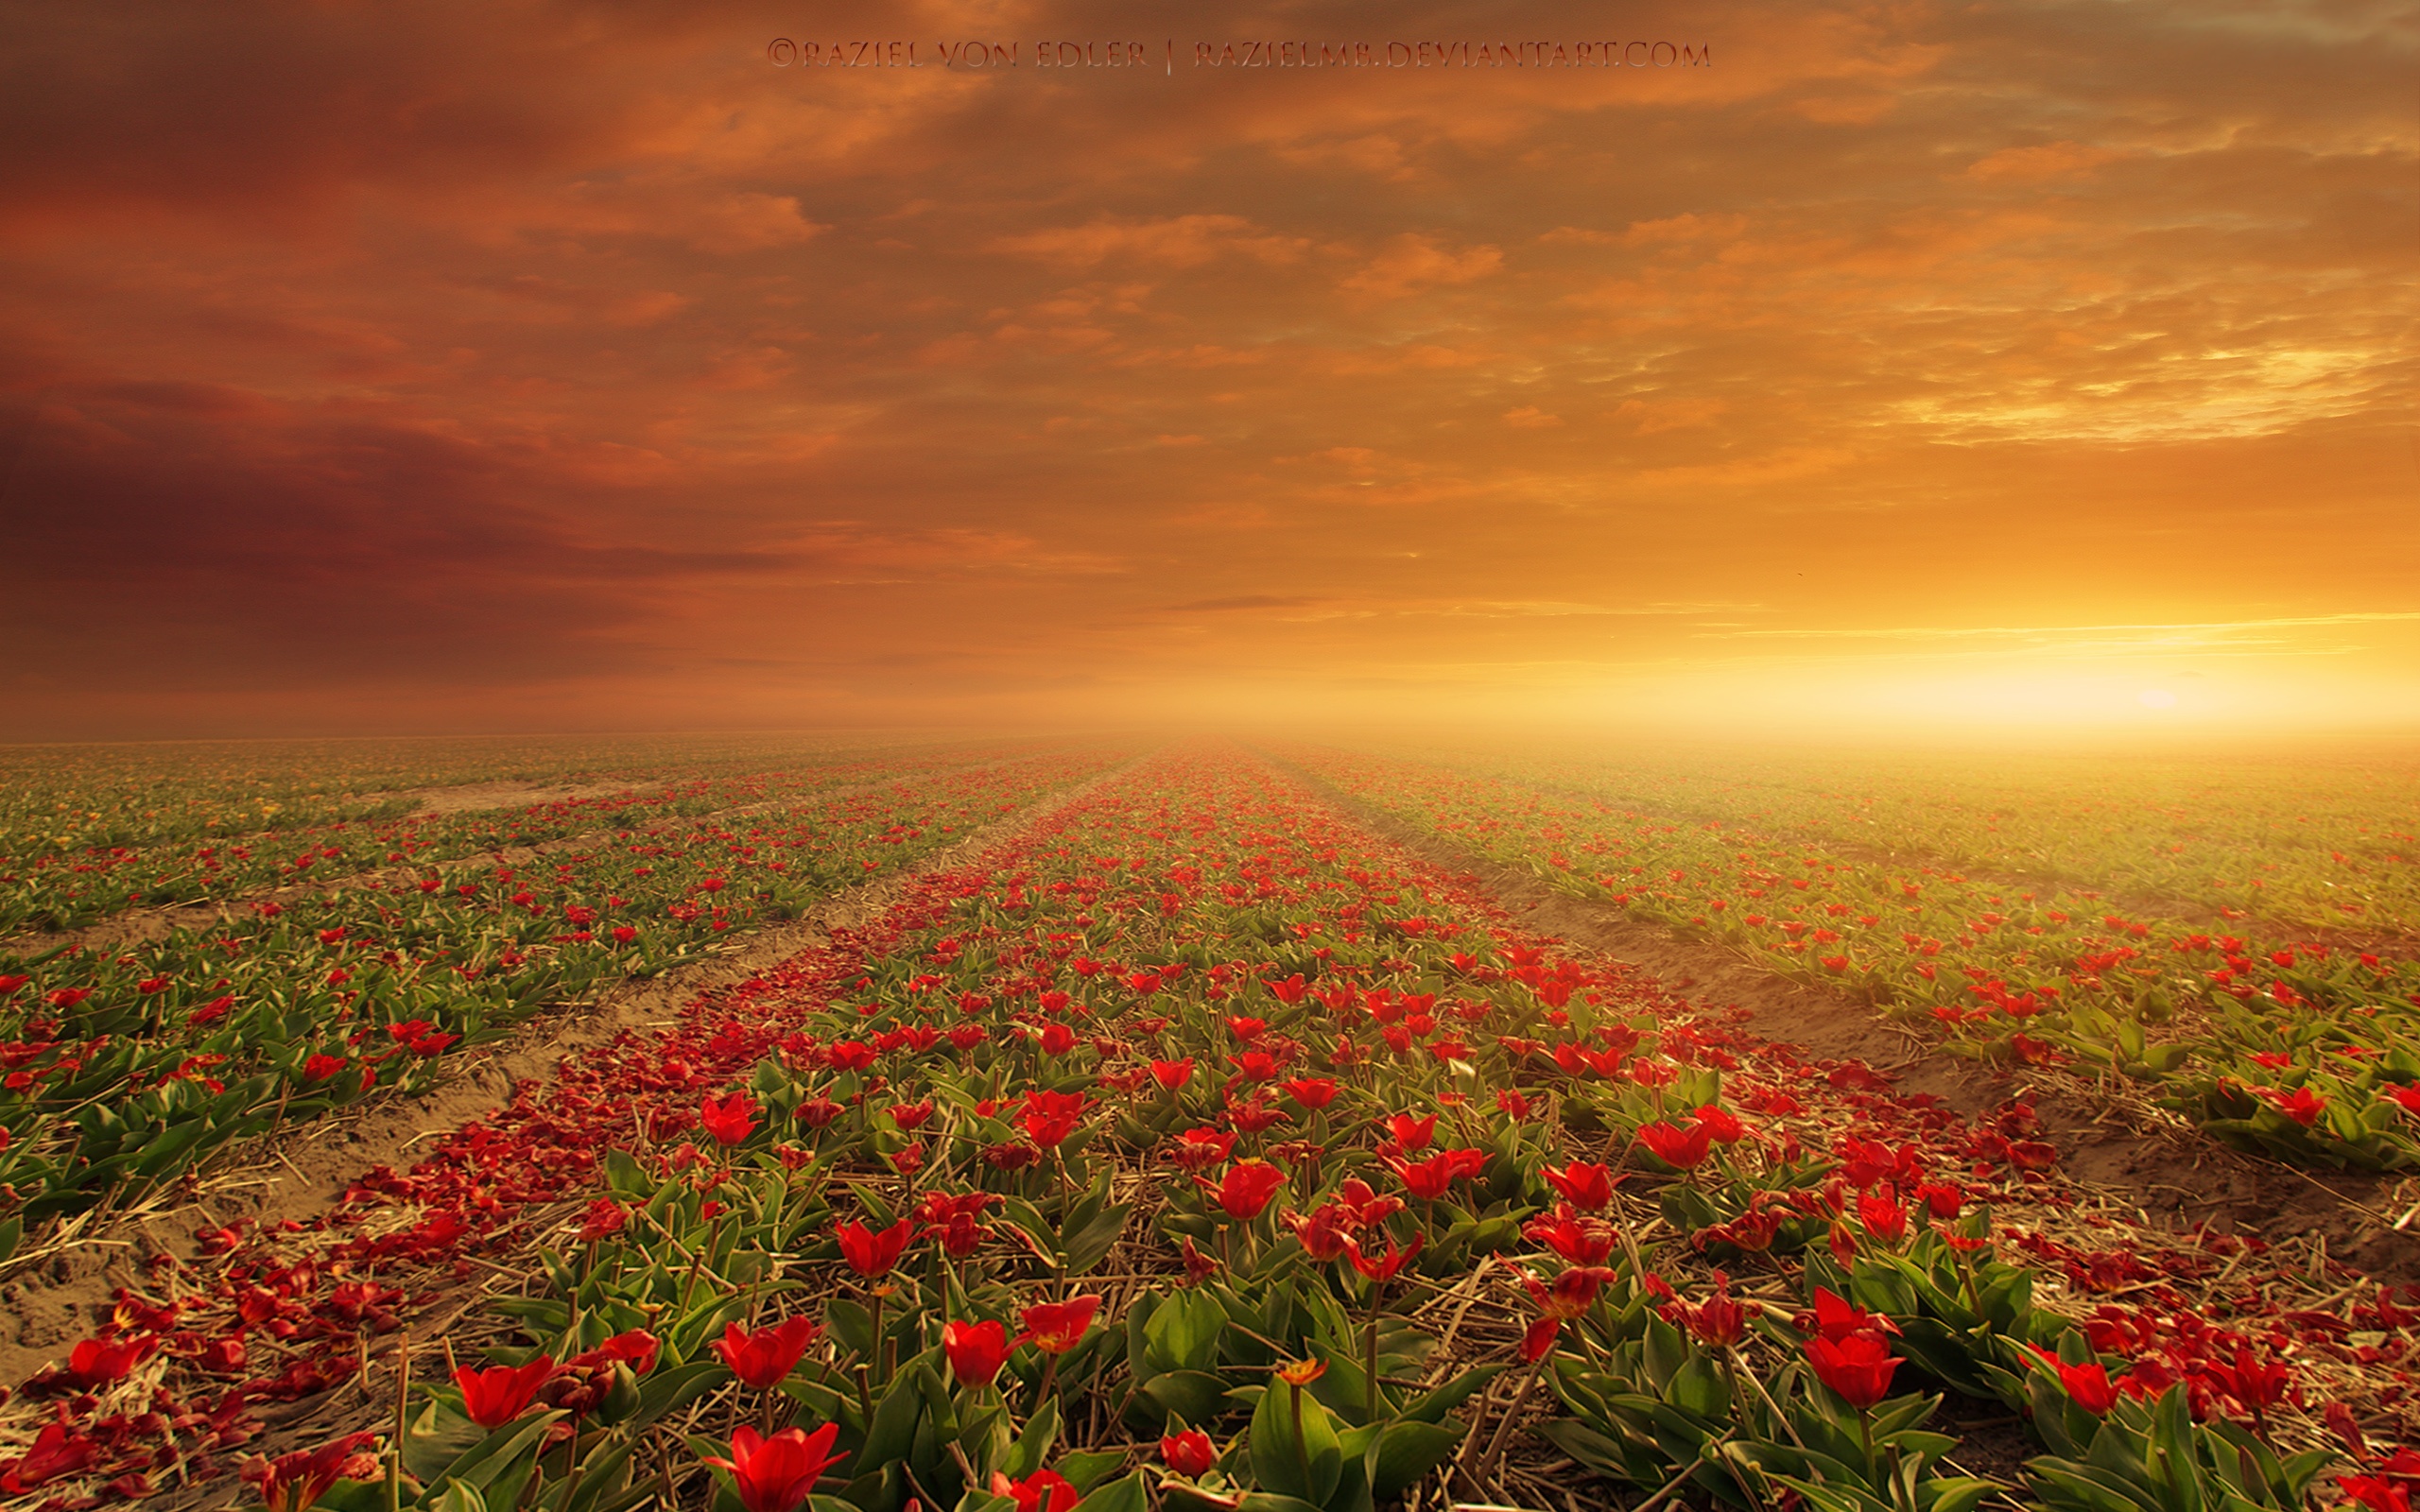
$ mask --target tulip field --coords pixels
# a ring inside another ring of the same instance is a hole
[[[0,1412],[0,1494],[9,1505],[544,1512],[1335,1512],[1726,1508],[1743,1512],[2409,1512],[2420,1477],[2420,1265],[2353,1266],[2314,1234],[2152,1218],[2146,1194],[2079,1177],[2047,1114],[2101,1095],[2169,1121],[2182,1148],[2363,1182],[2345,1211],[2393,1255],[2420,1207],[2420,1015],[2408,772],[2308,779],[2205,839],[2178,829],[2173,782],[2034,772],[1999,788],[1905,769],[1864,796],[1840,772],[1284,743],[1133,740],[310,750],[0,765],[0,1294],[21,1318]],[[1502,877],[1809,992],[1972,1075],[1964,1100],[1903,1090],[1904,1068],[1812,1052],[1733,1002],[1528,922]],[[464,1079],[640,980],[670,989],[672,1008],[557,1057],[461,1117]],[[248,1206],[240,1174],[347,1120],[363,1132],[358,1169],[308,1206]],[[432,792],[513,782],[562,791],[484,808],[432,803]],[[64,1296],[76,1326],[43,1336],[30,1319]]]
[[[1936,1026],[1949,1051],[1997,1060],[2108,1069],[2154,1091],[2162,1106],[2220,1138],[2290,1160],[2386,1171],[2420,1167],[2420,782],[2411,771],[2279,769],[2260,811],[2194,815],[2169,796],[2035,793],[2002,811],[2006,792],[1976,803],[1910,783],[1874,819],[1872,803],[1800,782],[1686,782],[1667,772],[1401,760],[1357,752],[1302,750],[1307,768],[1417,825],[1539,872],[1557,886],[1737,951],[1772,972],[1847,989],[1892,1015]],[[2106,840],[2109,859],[2096,868],[2079,836]]]

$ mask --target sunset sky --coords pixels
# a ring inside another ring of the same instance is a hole
[[[1165,717],[2230,730],[2420,726],[2420,449],[2413,433],[2420,23],[2396,4],[1357,5],[994,4],[13,6],[0,32],[0,741],[285,733],[1090,722]],[[1194,44],[1390,43],[1468,43],[1451,67],[1197,68]],[[920,68],[775,66],[774,42],[915,43]],[[1689,46],[1709,65],[1577,67],[1579,43]],[[1036,43],[1139,43],[1146,67],[1036,67]],[[943,67],[938,44],[995,43],[1018,66]]]

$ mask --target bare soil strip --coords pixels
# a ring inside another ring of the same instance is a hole
[[[830,941],[832,935],[877,919],[925,876],[965,866],[969,858],[1013,837],[1129,770],[1130,760],[1075,787],[1041,799],[927,856],[923,864],[836,892],[794,920],[751,935],[710,960],[682,965],[653,979],[624,981],[589,1003],[565,1005],[518,1026],[508,1038],[462,1055],[445,1084],[420,1099],[382,1101],[273,1134],[211,1162],[179,1194],[130,1212],[111,1214],[107,1234],[79,1234],[44,1264],[0,1284],[0,1314],[10,1332],[0,1343],[0,1383],[23,1381],[92,1332],[93,1320],[106,1312],[115,1287],[141,1278],[154,1254],[188,1259],[198,1250],[196,1233],[246,1218],[262,1227],[314,1216],[333,1207],[354,1178],[379,1165],[407,1166],[415,1144],[440,1139],[510,1103],[517,1083],[551,1078],[563,1059],[620,1036],[669,1023],[683,1006]]]
[[[642,784],[605,782],[579,784],[497,781],[449,786],[432,786],[369,793],[355,796],[358,801],[366,803],[408,799],[415,805],[407,816],[428,816],[611,796],[639,788]]]
[[[1352,821],[1456,872],[1468,874],[1529,926],[1640,966],[1672,990],[1751,1010],[1754,1032],[1825,1057],[1861,1060],[1892,1077],[1900,1092],[1931,1093],[1970,1119],[2020,1096],[2033,1104],[2069,1177],[2120,1194],[2152,1225],[2183,1231],[2204,1222],[2217,1231],[2243,1230],[2276,1243],[2321,1236],[2329,1255],[2383,1281],[2420,1285],[2420,1177],[2301,1169],[2221,1146],[2152,1103],[2140,1088],[2123,1081],[2114,1086],[2044,1068],[1996,1069],[1947,1053],[1932,1036],[1891,1022],[1854,996],[1773,976],[1723,945],[1680,939],[1661,926],[1630,918],[1615,904],[1573,899],[1536,877],[1420,828],[1271,756],[1270,761]]]

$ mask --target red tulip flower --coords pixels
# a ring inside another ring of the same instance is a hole
[[[1252,1081],[1262,1082],[1272,1080],[1283,1068],[1282,1062],[1273,1055],[1259,1051],[1250,1051],[1226,1057],[1236,1066],[1242,1076]]]
[[[1412,1162],[1392,1158],[1389,1162],[1413,1195],[1431,1201],[1444,1196],[1453,1180],[1460,1177],[1476,1176],[1484,1168],[1485,1153],[1477,1149],[1457,1149],[1444,1151],[1424,1161]]]
[[[912,1220],[903,1218],[889,1228],[879,1231],[871,1230],[863,1222],[854,1221],[839,1228],[838,1238],[847,1263],[860,1275],[870,1278],[885,1275],[893,1268],[915,1231]]]
[[[478,1426],[493,1429],[512,1421],[527,1410],[541,1386],[555,1373],[555,1363],[551,1356],[543,1354],[519,1367],[494,1366],[476,1371],[465,1366],[455,1370],[454,1380],[462,1392],[466,1413]]]
[[[1379,1195],[1361,1177],[1346,1177],[1340,1187],[1336,1204],[1344,1210],[1352,1222],[1360,1225],[1382,1223],[1405,1208],[1402,1199],[1392,1195]]]
[[[2290,1095],[2276,1088],[2253,1088],[2279,1112],[2304,1127],[2313,1126],[2330,1100],[2306,1086],[2295,1090]]]
[[[1315,1261],[1322,1263],[1331,1262],[1344,1255],[1351,1242],[1349,1231],[1344,1226],[1349,1218],[1341,1208],[1333,1202],[1322,1205],[1307,1216],[1288,1209],[1283,1219],[1294,1231],[1305,1251]]]
[[[1024,1309],[1021,1315],[1026,1331],[1018,1342],[1030,1341],[1046,1353],[1063,1354],[1078,1347],[1088,1329],[1102,1299],[1097,1295],[1086,1294],[1061,1303],[1044,1303]]]
[[[1915,1188],[1915,1196],[1924,1202],[1934,1219],[1944,1222],[1956,1219],[1962,1210],[1965,1195],[1962,1187],[1953,1182],[1924,1182]]]
[[[1838,1341],[1819,1335],[1805,1342],[1805,1354],[1818,1378],[1855,1407],[1866,1410],[1886,1398],[1895,1369],[1904,1361],[1890,1355],[1888,1341],[1877,1332],[1857,1332]]]
[[[1859,1217],[1866,1233],[1886,1245],[1895,1245],[1906,1237],[1909,1225],[1908,1210],[1886,1186],[1861,1194],[1859,1198]]]
[[[1613,1228],[1601,1220],[1579,1216],[1566,1204],[1552,1220],[1542,1218],[1533,1220],[1523,1228],[1525,1236],[1547,1246],[1570,1263],[1584,1265],[1601,1264],[1610,1255],[1617,1237]]]
[[[705,1098],[700,1108],[700,1122],[710,1135],[720,1144],[727,1146],[743,1143],[757,1126],[755,1116],[762,1108],[746,1091],[735,1091],[724,1099]]]
[[[1017,1512],[1069,1512],[1081,1498],[1076,1487],[1054,1470],[1041,1469],[1021,1480],[1012,1480],[1000,1471],[994,1471],[990,1488],[994,1495],[1012,1497]]]
[[[825,1059],[834,1070],[862,1072],[873,1065],[876,1053],[873,1046],[863,1041],[848,1040],[834,1043],[825,1049]]]
[[[1685,1131],[1661,1121],[1641,1125],[1637,1131],[1637,1140],[1660,1160],[1680,1170],[1692,1170],[1706,1159],[1710,1147],[1711,1130],[1702,1123]]]
[[[1525,1272],[1516,1272],[1533,1299],[1547,1315],[1566,1320],[1583,1315],[1594,1306],[1604,1283],[1616,1278],[1616,1272],[1602,1266],[1576,1266],[1562,1272],[1550,1285],[1541,1283]]]
[[[1228,1159],[1236,1143],[1236,1135],[1208,1128],[1193,1128],[1181,1135],[1169,1157],[1173,1161],[1188,1170],[1198,1170]]]
[[[1046,1148],[1056,1147],[1074,1132],[1091,1103],[1085,1094],[1035,1091],[1028,1094],[1020,1121],[1032,1143]]]
[[[1696,1305],[1681,1304],[1680,1310],[1689,1332],[1702,1343],[1713,1348],[1722,1348],[1737,1342],[1745,1333],[1746,1311],[1729,1295],[1725,1274],[1718,1269],[1713,1274],[1712,1295],[1704,1301]]]
[[[2104,1416],[2115,1406],[2117,1390],[2103,1365],[2097,1361],[2080,1365],[2069,1365],[2052,1360],[2063,1385],[2071,1399],[2096,1416]]]
[[[1811,1314],[1800,1314],[1794,1323],[1800,1332],[1816,1333],[1836,1342],[1860,1332],[1879,1334],[1898,1332],[1895,1324],[1886,1316],[1858,1307],[1824,1287],[1818,1286]]]
[[[1563,1171],[1547,1166],[1540,1172],[1548,1186],[1565,1201],[1582,1210],[1592,1212],[1601,1211],[1611,1202],[1612,1186],[1608,1169],[1604,1164],[1573,1160]]]
[[[1229,1167],[1221,1182],[1214,1186],[1206,1177],[1195,1177],[1198,1185],[1216,1194],[1220,1207],[1236,1223],[1248,1223],[1259,1216],[1286,1179],[1285,1173],[1273,1165],[1247,1160]]]
[[[760,1390],[775,1389],[789,1376],[808,1348],[821,1335],[821,1326],[809,1317],[794,1315],[777,1324],[751,1332],[735,1322],[728,1323],[723,1336],[713,1346],[726,1366],[742,1383]]]
[[[1405,1264],[1417,1256],[1423,1245],[1424,1235],[1416,1232],[1409,1245],[1398,1248],[1391,1239],[1385,1252],[1374,1258],[1364,1252],[1357,1241],[1347,1241],[1347,1251],[1355,1268],[1374,1282],[1382,1283],[1392,1280]]]
[[[1150,1074],[1163,1091],[1172,1093],[1182,1089],[1188,1083],[1194,1068],[1194,1060],[1189,1057],[1179,1060],[1153,1060],[1150,1064]]]
[[[1293,1079],[1281,1084],[1282,1089],[1299,1105],[1307,1109],[1315,1111],[1328,1108],[1339,1093],[1339,1084],[1333,1079],[1305,1077]]]
[[[1738,1142],[1746,1136],[1747,1130],[1743,1122],[1718,1105],[1709,1104],[1697,1108],[1692,1116],[1695,1125],[1705,1129],[1713,1142],[1728,1145]]]
[[[994,1319],[972,1323],[953,1321],[946,1324],[942,1334],[944,1351],[955,1379],[961,1386],[985,1386],[996,1378],[1011,1349],[1003,1325]]]
[[[1161,1453],[1164,1464],[1178,1474],[1198,1478],[1214,1467],[1218,1456],[1216,1447],[1204,1431],[1187,1428],[1180,1432],[1165,1435],[1161,1441]]]
[[[1409,1153],[1426,1148],[1433,1140],[1438,1116],[1433,1114],[1418,1118],[1407,1113],[1397,1113],[1381,1121],[1382,1125],[1403,1152]]]
[[[831,1452],[838,1426],[826,1423],[811,1435],[792,1427],[766,1439],[752,1427],[741,1426],[735,1435],[731,1458],[707,1457],[706,1464],[731,1472],[739,1500],[748,1512],[793,1512],[805,1503],[825,1469],[842,1457]]]

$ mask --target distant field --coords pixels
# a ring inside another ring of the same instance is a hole
[[[1773,974],[1852,990],[1898,1017],[1932,1022],[1952,1049],[2002,1061],[2100,1064],[2153,1088],[2164,1103],[2227,1140],[2300,1160],[2393,1169],[2420,1164],[2420,768],[2410,765],[2027,759],[1741,757],[1708,752],[1582,757],[1448,747],[1373,753],[1332,747],[1280,748],[1312,773],[1415,825],[1688,936],[1721,942]]]

